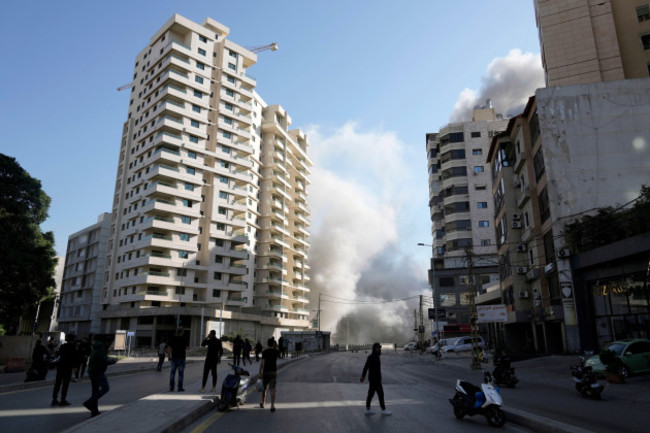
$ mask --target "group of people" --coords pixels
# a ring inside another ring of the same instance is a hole
[[[73,340],[70,336],[66,336],[66,341],[57,348],[52,340],[46,348],[41,339],[37,340],[32,355],[32,365],[31,370],[36,372],[37,380],[45,380],[48,369],[48,360],[54,355],[58,355],[58,359],[55,382],[52,397],[51,406],[67,406],[71,404],[67,399],[68,389],[74,372],[75,381],[83,378],[86,368],[91,382],[91,396],[82,404],[90,411],[92,417],[99,415],[98,400],[110,390],[105,374],[107,366],[116,362],[117,358],[108,358],[107,353],[108,345],[101,336],[97,335],[79,340]]]

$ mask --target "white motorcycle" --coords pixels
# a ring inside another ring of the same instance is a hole
[[[231,366],[234,372],[227,375],[223,382],[221,396],[217,407],[218,411],[224,411],[230,407],[237,407],[245,404],[248,390],[250,383],[250,373],[242,368],[233,364],[227,364]]]
[[[456,392],[453,398],[448,399],[454,408],[454,415],[461,420],[464,416],[483,415],[491,426],[500,427],[504,425],[506,421],[506,416],[501,408],[503,401],[499,389],[494,383],[493,379],[489,372],[484,372],[484,383],[482,383],[480,388],[468,382],[457,380],[456,387]]]

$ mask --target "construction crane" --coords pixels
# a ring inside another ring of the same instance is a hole
[[[277,51],[278,49],[278,44],[274,42],[270,44],[262,46],[246,47],[247,49],[253,53],[258,53],[263,52],[268,50],[273,51]]]

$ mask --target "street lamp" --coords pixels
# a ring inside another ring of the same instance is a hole
[[[432,292],[434,311],[434,329],[435,335],[438,340],[440,339],[439,332],[438,324],[437,305],[437,301],[435,287],[431,273],[431,270],[429,270],[429,282]],[[429,246],[433,248],[433,245],[429,244],[422,243],[418,243],[417,246]]]

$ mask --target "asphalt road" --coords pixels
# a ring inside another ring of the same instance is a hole
[[[447,431],[481,432],[493,430],[482,416],[457,420],[447,399],[453,395],[456,377],[453,367],[438,365],[433,368],[425,366],[421,358],[400,352],[389,352],[382,354],[383,381],[387,408],[393,411],[393,416],[381,416],[375,396],[372,407],[378,412],[370,417],[365,415],[365,400],[368,384],[358,382],[368,353],[335,353],[314,357],[288,365],[279,372],[275,414],[270,412],[268,401],[265,409],[259,408],[260,394],[254,391],[249,395],[248,403],[240,408],[223,413],[212,412],[185,429],[185,433],[236,431],[256,431],[289,433],[294,432],[326,433],[337,432],[392,432]],[[513,424],[506,423],[501,432],[525,432],[529,431]]]

